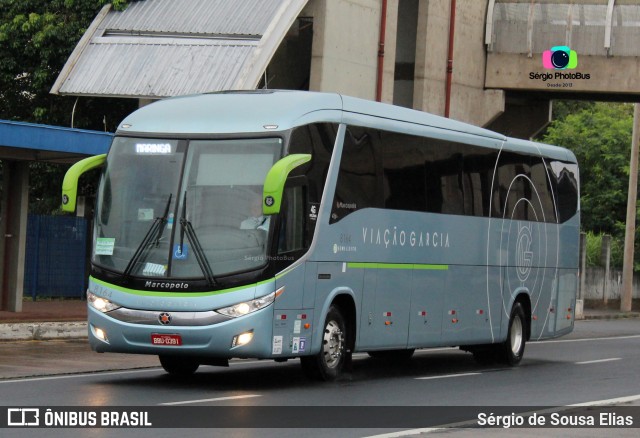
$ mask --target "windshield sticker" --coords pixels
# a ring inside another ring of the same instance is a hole
[[[309,203],[309,212],[308,216],[310,221],[315,222],[317,221],[317,218],[320,204],[318,203]]]
[[[154,210],[151,208],[142,208],[138,209],[138,221],[149,221],[153,220],[154,216]]]
[[[186,260],[188,256],[189,251],[188,250],[188,245],[185,243],[181,244],[183,245],[178,244],[174,244],[173,251],[173,256],[174,260]]]
[[[148,262],[145,265],[143,272],[143,275],[148,276],[164,276],[166,272],[166,266],[164,265]]]
[[[109,255],[109,256],[113,255],[114,248],[115,244],[115,238],[97,238],[95,248],[95,255]]]

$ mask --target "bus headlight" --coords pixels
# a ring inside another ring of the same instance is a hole
[[[236,304],[228,307],[217,309],[216,312],[234,318],[243,316],[269,306],[281,292],[280,291],[275,291],[265,296],[249,301]]]
[[[87,292],[87,300],[90,306],[99,311],[105,313],[116,309],[120,307],[120,306],[114,303],[107,299],[98,296],[90,292]]]

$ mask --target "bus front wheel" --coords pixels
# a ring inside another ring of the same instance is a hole
[[[199,367],[199,363],[194,360],[187,357],[159,355],[160,362],[164,370],[172,376],[181,377],[185,377],[194,374]]]
[[[315,380],[331,381],[336,379],[344,368],[345,364],[348,359],[347,346],[347,328],[345,320],[340,308],[332,305],[329,309],[326,317],[322,334],[321,350],[318,354],[311,356],[304,356],[300,357],[303,370],[307,376]]]

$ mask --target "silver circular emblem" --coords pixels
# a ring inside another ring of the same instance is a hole
[[[171,315],[168,313],[164,312],[159,315],[158,319],[161,324],[166,325],[170,324],[172,319]]]

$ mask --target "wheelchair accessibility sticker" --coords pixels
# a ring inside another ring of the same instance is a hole
[[[174,245],[173,250],[173,258],[176,260],[186,260],[188,256],[188,246],[185,242],[183,245],[177,244]]]

